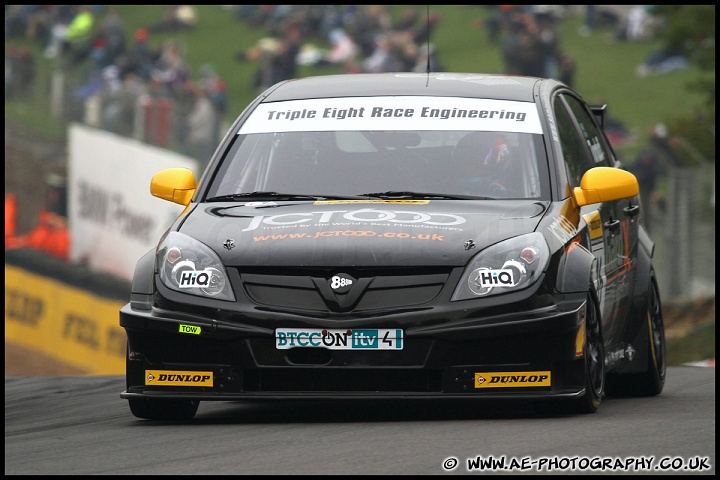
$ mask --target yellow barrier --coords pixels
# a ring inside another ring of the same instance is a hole
[[[6,264],[5,269],[5,340],[13,342],[84,370],[93,375],[125,375],[126,336],[124,329],[119,326],[119,311],[125,302],[108,300],[58,282]]]

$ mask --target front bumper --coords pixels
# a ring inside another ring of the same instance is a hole
[[[154,397],[159,398],[210,400],[342,398],[365,399],[394,398],[519,398],[526,399],[578,397],[584,393],[584,359],[578,353],[578,331],[582,324],[586,295],[566,295],[552,306],[530,311],[490,316],[465,316],[445,311],[441,317],[432,310],[339,322],[342,328],[400,328],[404,330],[403,350],[331,350],[320,348],[276,349],[274,332],[276,327],[305,327],[313,322],[304,318],[301,325],[276,314],[262,313],[244,323],[224,321],[152,308],[148,310],[135,308],[129,303],[120,310],[120,325],[126,329],[128,340],[127,389],[120,394],[122,398]],[[322,319],[314,326],[327,329],[333,320]]]

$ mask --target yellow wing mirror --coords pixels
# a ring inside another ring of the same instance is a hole
[[[196,180],[194,174],[191,170],[184,168],[171,168],[160,171],[152,177],[150,188],[150,192],[153,196],[182,205],[187,206],[190,202],[196,190],[197,186]]]
[[[639,185],[635,176],[628,171],[616,168],[606,167],[595,167],[588,170],[583,176],[581,180],[580,187],[574,187],[573,194],[576,202],[579,207],[586,205],[603,202],[612,201],[637,195],[639,192]]]

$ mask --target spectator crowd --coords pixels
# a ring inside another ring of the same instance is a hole
[[[430,14],[427,18],[420,8],[411,6],[406,8],[398,20],[393,20],[390,6],[384,5],[245,5],[234,8],[235,19],[252,27],[264,26],[270,34],[253,46],[236,54],[237,61],[259,61],[253,85],[257,90],[262,90],[278,81],[295,77],[298,65],[313,65],[320,68],[334,66],[346,73],[417,72],[442,71],[443,67],[437,57],[437,51],[430,41],[432,34],[442,18],[439,14]],[[330,45],[325,49],[316,44]]]
[[[229,101],[227,87],[215,64],[206,63],[193,73],[187,63],[182,43],[171,38],[159,42],[157,33],[193,31],[201,20],[194,5],[167,5],[161,18],[148,18],[148,24],[129,33],[120,12],[108,5],[5,5],[6,44],[6,98],[27,96],[35,82],[36,66],[31,50],[11,42],[15,38],[37,43],[46,58],[54,60],[66,77],[62,113],[69,121],[79,121],[105,130],[177,150],[206,164],[221,136]],[[441,55],[431,38],[443,20],[440,14],[427,12],[423,6],[404,6],[395,16],[390,5],[228,5],[221,7],[239,23],[250,29],[263,29],[268,33],[255,44],[227,54],[230,59],[256,68],[251,85],[258,93],[279,81],[296,77],[300,66],[310,65],[333,72],[362,73],[444,71]],[[565,12],[563,6],[508,5],[488,5],[485,20],[473,23],[501,53],[504,73],[552,77],[574,87],[575,62],[561,46],[558,25]],[[595,25],[595,10],[588,7],[587,29]],[[639,28],[628,26],[628,37]],[[472,24],[473,10],[468,10],[468,21]]]
[[[66,93],[61,108],[65,118],[177,150],[206,164],[222,133],[222,125],[228,106],[227,87],[215,65],[207,63],[193,73],[186,62],[182,44],[175,40],[152,41],[157,32],[181,32],[194,30],[200,20],[193,5],[167,5],[161,18],[149,19],[146,26],[129,33],[120,12],[108,5],[5,5],[6,44],[6,98],[22,97],[32,90],[36,73],[35,59],[28,48],[14,45],[11,39],[18,38],[37,43],[46,58],[53,59],[65,74]],[[437,49],[430,39],[443,18],[438,13],[427,13],[420,6],[407,6],[395,19],[389,5],[237,5],[222,7],[238,22],[250,28],[264,28],[268,34],[256,44],[234,53],[234,60],[256,65],[252,87],[260,91],[279,81],[298,76],[298,66],[332,67],[350,73],[409,72],[444,71]],[[496,6],[498,20],[491,24],[494,38],[501,39],[506,73],[534,74],[560,77],[571,84],[574,64],[561,55],[554,19],[531,6]]]
[[[119,12],[108,5],[11,5],[5,7],[6,45],[6,70],[5,86],[6,98],[27,96],[35,81],[35,60],[27,47],[16,47],[11,40],[18,38],[41,45],[44,57],[57,62],[57,70],[64,73],[65,92],[62,104],[62,114],[68,121],[78,121],[118,134],[135,137],[157,145],[175,149],[198,160],[202,165],[208,161],[220,136],[221,124],[228,105],[227,87],[214,65],[205,63],[198,72],[192,72],[187,64],[181,43],[168,39],[154,47],[150,37],[159,32],[180,32],[194,29],[197,21],[196,8],[190,5],[168,5],[162,18],[130,34]]]

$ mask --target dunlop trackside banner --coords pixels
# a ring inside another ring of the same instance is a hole
[[[119,311],[124,303],[101,298],[64,284],[6,264],[5,269],[5,340],[39,352],[84,370],[91,375],[122,375],[125,371],[126,334],[119,324]]]

